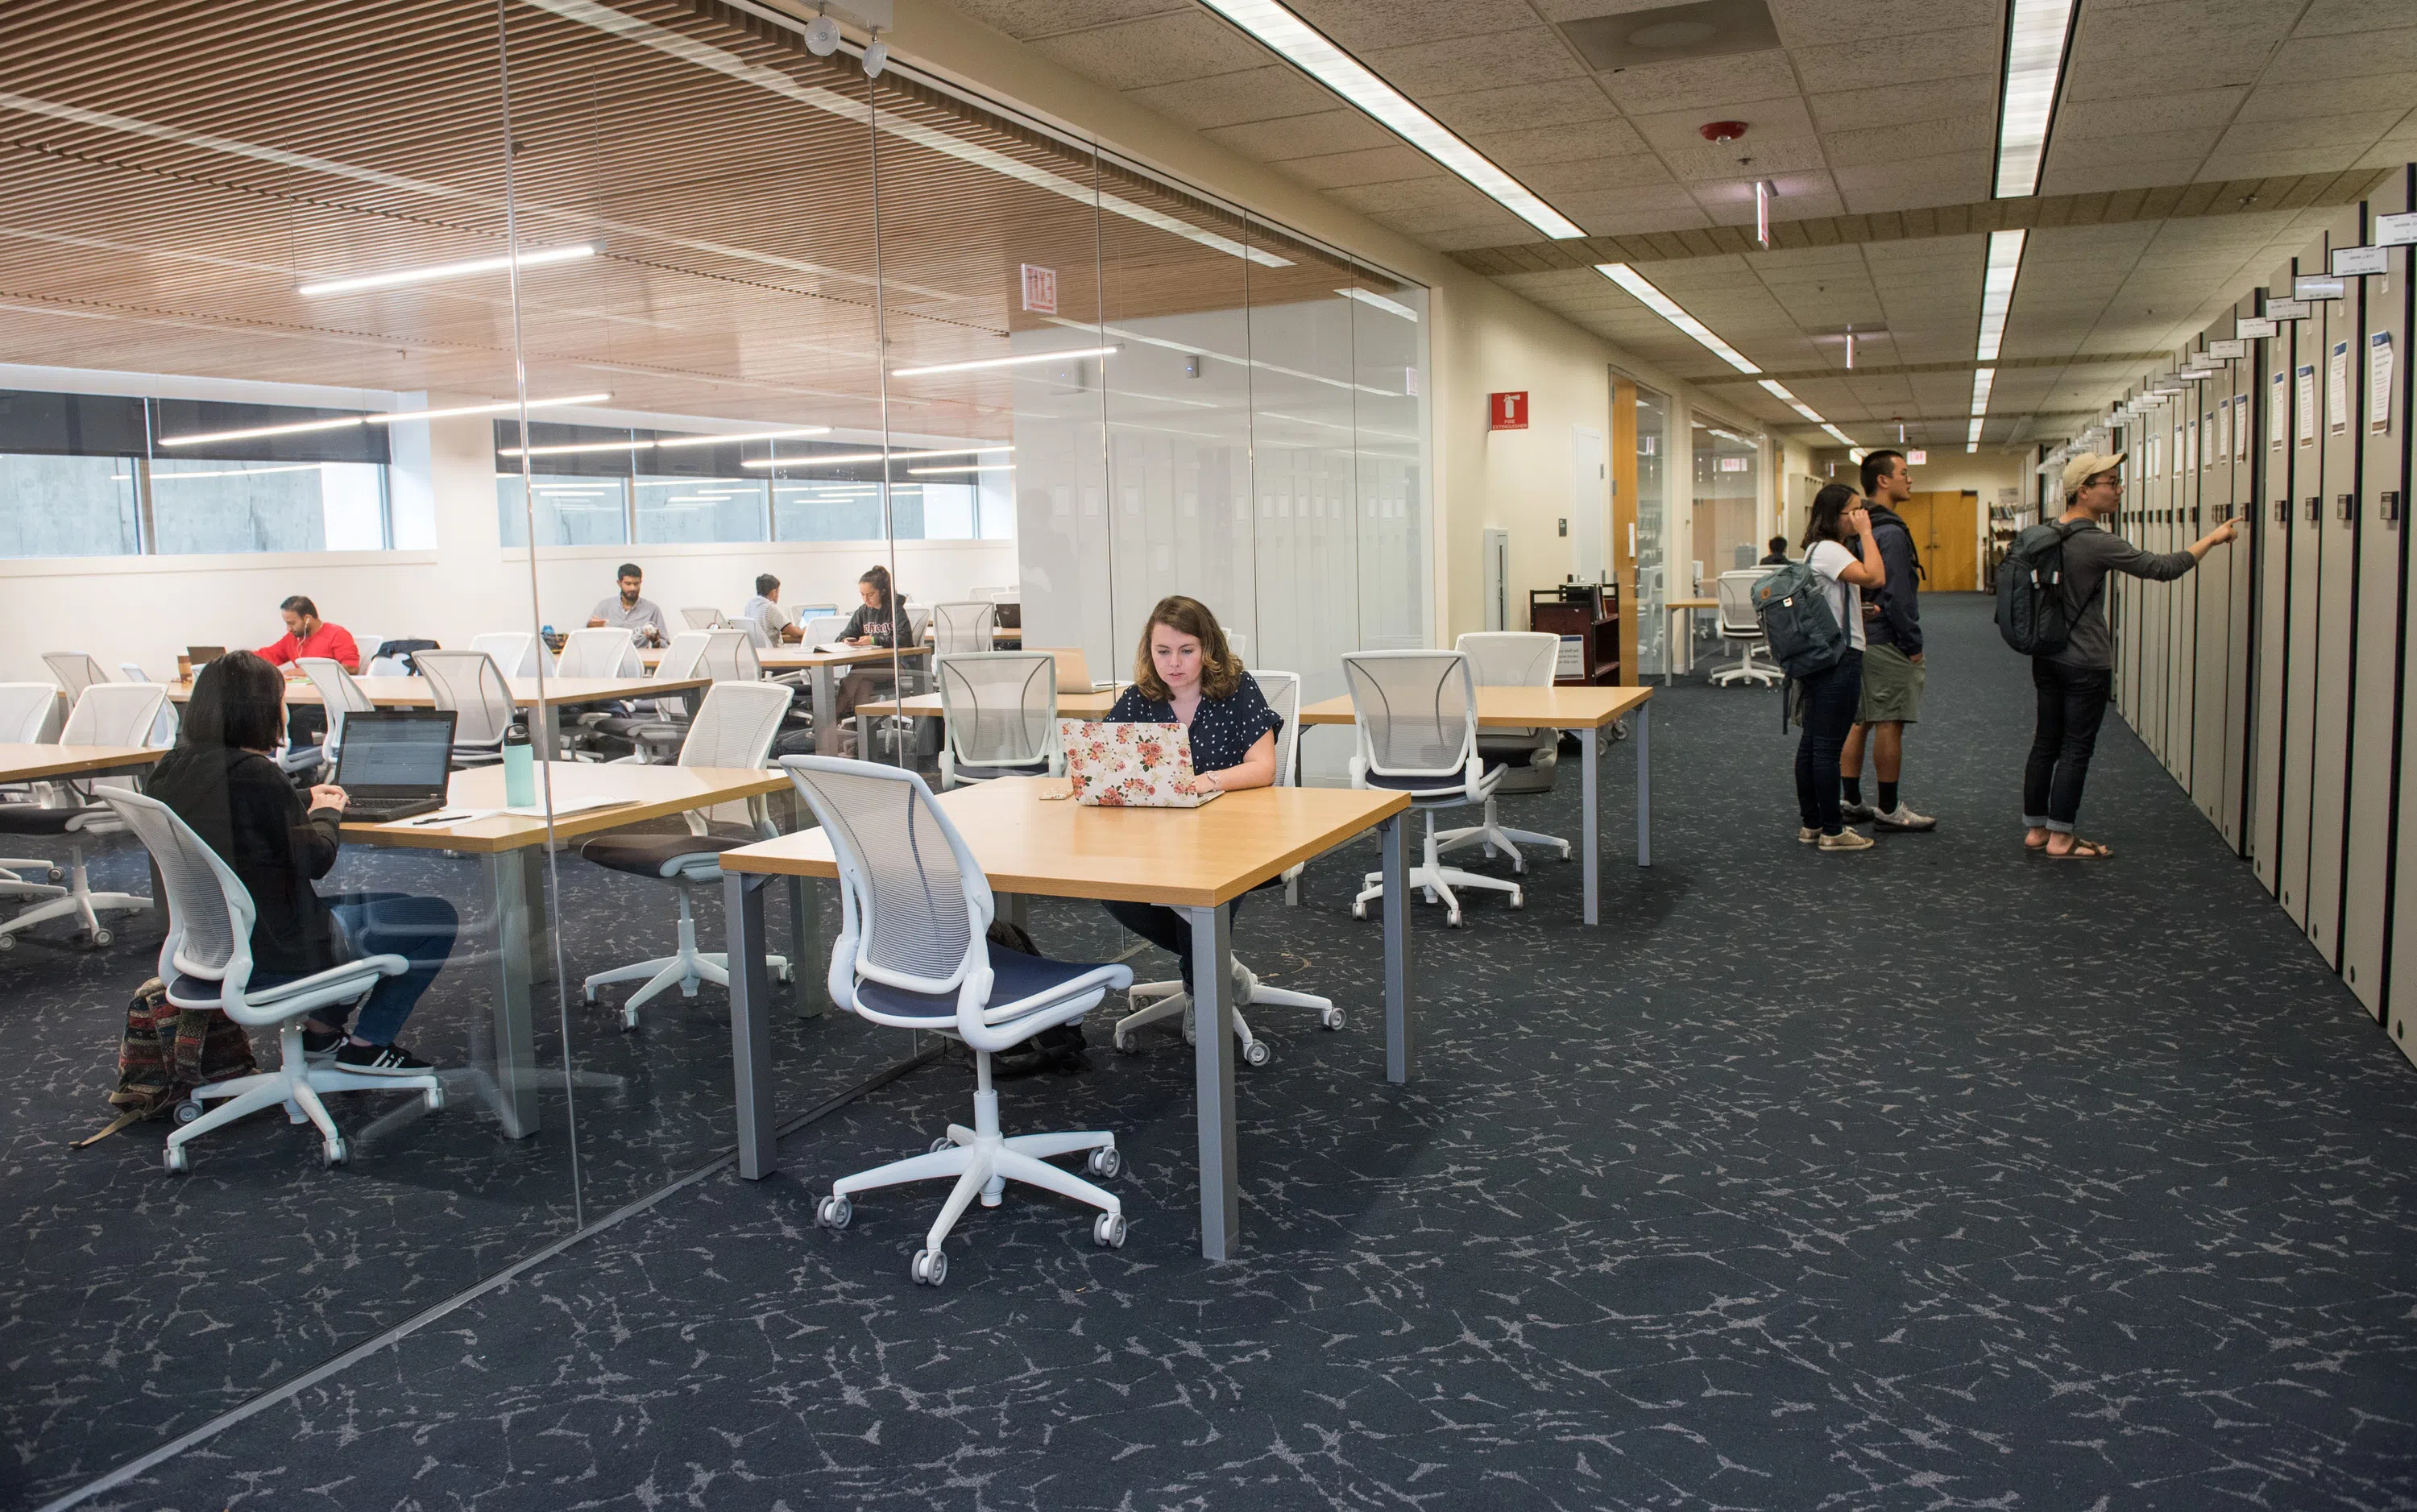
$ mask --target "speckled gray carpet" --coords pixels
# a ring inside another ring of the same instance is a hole
[[[94,1504],[116,1507],[1311,1508],[2417,1506],[2417,1078],[2127,731],[2110,720],[2084,818],[2118,858],[2058,866],[2021,854],[2014,809],[2029,687],[1975,598],[1934,602],[1930,718],[1909,739],[1908,795],[1943,828],[1842,857],[1800,848],[1773,693],[1682,686],[1656,703],[1657,866],[1629,865],[1627,748],[1607,763],[1606,929],[1577,927],[1576,869],[1540,863],[1524,912],[1480,896],[1462,932],[1420,908],[1423,1075],[1405,1089],[1382,1081],[1377,927],[1347,917],[1352,854],[1318,865],[1301,912],[1254,898],[1236,939],[1265,977],[1336,996],[1354,1015],[1341,1035],[1270,1010],[1276,1062],[1239,1078],[1245,1252],[1224,1266],[1197,1258],[1188,1055],[1171,1034],[1118,1057],[1095,1017],[1091,1071],[1005,1084],[1010,1130],[1106,1126],[1127,1150],[1131,1244],[1101,1252],[1072,1205],[1020,1190],[961,1228],[944,1291],[905,1277],[937,1188],[870,1195],[844,1235],[813,1226],[817,1184],[920,1146],[967,1103],[963,1071],[935,1066],[801,1133],[772,1182],[714,1178]],[[61,1489],[309,1363],[320,1317],[407,1285],[481,1232],[466,1134],[396,1147],[333,1184],[264,1123],[283,1200],[267,1218],[309,1227],[256,1285],[298,1300],[280,1323],[218,1297],[168,1263],[149,1288],[164,1309],[141,1341],[90,1324],[82,1230],[144,1232],[196,1211],[136,1159],[84,1185],[10,1275],[7,1385],[20,1495]],[[711,1110],[716,995],[676,1009],[658,1071]],[[869,1065],[902,1046],[835,1024],[792,1027],[782,1050],[793,1111],[813,1097],[817,1035]],[[656,1170],[677,1116],[585,1111],[582,1134]],[[1069,957],[1125,948],[1095,913],[1038,905],[1035,934]],[[22,1193],[60,1178],[52,1140],[19,1131],[0,1179]],[[1574,834],[1573,783],[1513,807],[1516,824]],[[423,1216],[409,1240],[362,1232],[377,1202]],[[223,1272],[251,1251],[216,1232],[195,1241]],[[273,1369],[250,1339],[295,1333]]]

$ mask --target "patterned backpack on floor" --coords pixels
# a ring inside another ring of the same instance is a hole
[[[243,1028],[215,1009],[179,1008],[168,1003],[163,983],[156,977],[145,981],[129,1003],[118,1057],[118,1083],[108,1101],[123,1111],[112,1124],[71,1147],[84,1148],[134,1124],[165,1116],[200,1086],[258,1072],[251,1037]]]

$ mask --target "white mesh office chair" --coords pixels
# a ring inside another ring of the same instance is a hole
[[[42,659],[56,679],[71,708],[88,687],[107,681],[106,674],[95,658],[84,653],[55,652],[44,654]]]
[[[498,672],[507,678],[531,678],[539,676],[545,654],[542,643],[533,631],[486,632],[473,637],[469,649],[489,656],[494,661]]]
[[[1357,749],[1350,763],[1351,786],[1405,792],[1427,817],[1422,861],[1409,869],[1406,885],[1446,905],[1448,923],[1456,928],[1464,921],[1455,887],[1506,891],[1513,908],[1524,907],[1524,890],[1516,884],[1445,866],[1440,861],[1435,813],[1443,809],[1483,805],[1493,796],[1503,768],[1486,765],[1477,749],[1475,683],[1469,658],[1459,651],[1400,650],[1353,653],[1342,658],[1354,707]],[[1353,905],[1354,917],[1366,918],[1368,902],[1383,896],[1383,874],[1368,872]]]
[[[1048,1159],[1085,1153],[1089,1174],[1111,1179],[1122,1167],[1113,1133],[1077,1132],[1003,1136],[990,1057],[1046,1028],[1078,1021],[1110,991],[1130,987],[1132,972],[1124,965],[1061,962],[1011,951],[986,941],[995,908],[990,885],[921,777],[903,768],[822,757],[788,757],[782,764],[829,839],[840,870],[843,923],[829,960],[828,988],[833,1000],[872,1022],[957,1037],[973,1051],[976,1075],[973,1125],[954,1125],[923,1154],[840,1178],[817,1208],[818,1222],[836,1230],[852,1222],[854,1194],[924,1180],[952,1179],[953,1187],[909,1267],[914,1281],[937,1286],[948,1271],[943,1242],[973,1201],[997,1206],[1009,1180],[1043,1187],[1102,1210],[1091,1227],[1095,1245],[1120,1247],[1127,1234],[1119,1198]]]
[[[555,665],[555,675],[566,678],[581,677],[595,678],[640,676],[643,667],[633,640],[627,630],[616,627],[583,627],[570,632]]]
[[[723,616],[720,610],[712,608],[689,607],[681,610],[683,619],[688,628],[694,630],[712,630],[722,627]]]
[[[1560,638],[1544,632],[1468,632],[1457,637],[1456,647],[1470,656],[1473,678],[1479,687],[1552,687],[1558,660]],[[1525,787],[1525,791],[1549,791],[1558,761],[1558,731],[1544,727],[1479,732],[1478,750],[1482,759],[1505,764],[1499,792],[1523,791],[1515,780],[1522,767],[1545,773],[1543,783]],[[1489,858],[1498,853],[1510,855],[1516,871],[1525,874],[1526,862],[1517,843],[1557,847],[1561,860],[1571,860],[1573,851],[1568,839],[1501,825],[1496,797],[1487,798],[1478,825],[1442,832],[1437,837],[1438,854],[1469,845],[1482,845]]]
[[[820,645],[833,643],[845,627],[848,616],[834,613],[816,616],[804,621],[800,644],[808,649]]]
[[[163,748],[175,745],[180,727],[180,718],[175,702],[163,699],[147,744]],[[275,758],[282,769],[290,773],[317,767],[319,758],[315,748],[299,753],[281,749]],[[155,682],[137,663],[129,659],[120,663],[119,670],[125,682],[139,684]]]
[[[1244,664],[1245,668],[1249,667],[1248,635],[1240,632],[1227,631],[1225,636],[1229,648],[1235,657]]]
[[[640,764],[658,764],[674,759],[690,723],[690,694],[676,693],[662,698],[637,702],[629,712],[606,714],[583,723],[603,735],[630,742],[633,753],[621,761]],[[659,659],[654,675],[658,681],[684,681],[706,674],[703,668],[711,632],[687,631],[674,637]]]
[[[935,637],[934,652],[935,656],[966,655],[992,651],[997,618],[997,604],[987,600],[945,602],[935,606],[932,622]]]
[[[416,653],[413,659],[422,677],[428,682],[434,708],[458,713],[450,763],[455,769],[500,763],[505,740],[515,728],[515,710],[509,688],[494,659],[485,651],[428,649]]]
[[[1340,1031],[1345,1021],[1342,1010],[1323,996],[1265,987],[1237,957],[1227,958],[1236,1011],[1232,1017],[1243,1061],[1254,1066],[1266,1066],[1272,1058],[1272,1046],[1254,1036],[1239,1009],[1258,1005],[1300,1007],[1315,1011],[1324,1028]],[[1114,1043],[1120,1051],[1132,1050],[1132,1032],[1149,1023],[1180,1015],[1186,1043],[1193,1040],[1188,985],[1179,980],[1135,984],[1127,994],[1133,1009],[1115,1026]],[[1300,678],[1293,672],[1254,672],[1253,675],[1272,710],[1285,721],[1277,736],[1277,787],[1297,785],[1297,744]],[[1297,900],[1300,866],[1284,873],[1288,901]]]
[[[253,900],[228,865],[166,805],[137,794],[111,793],[105,800],[122,827],[132,829],[155,860],[168,894],[170,928],[157,964],[172,1005],[218,1010],[245,1027],[275,1025],[279,1037],[278,1068],[197,1088],[175,1111],[162,1162],[170,1174],[190,1171],[189,1143],[206,1132],[281,1103],[295,1122],[310,1121],[321,1135],[324,1164],[344,1165],[349,1152],[320,1094],[342,1091],[418,1091],[430,1111],[441,1110],[445,1096],[436,1074],[403,1077],[361,1075],[307,1060],[302,1042],[302,1020],[315,1009],[361,999],[380,978],[403,975],[411,964],[403,955],[381,954],[352,960],[280,987],[249,990],[253,965],[249,941],[255,917]]]
[[[701,634],[706,638],[700,671],[691,675],[706,675],[717,684],[733,681],[754,682],[762,680],[761,665],[743,629],[715,628],[693,633]]]
[[[0,925],[0,951],[15,947],[15,934],[53,918],[74,917],[93,946],[106,946],[114,937],[99,916],[104,913],[150,911],[153,899],[122,893],[91,891],[85,852],[91,839],[124,832],[125,825],[104,804],[88,800],[135,789],[131,778],[112,777],[53,784],[53,792],[66,800],[54,805],[0,804],[0,834],[60,837],[68,843],[70,858],[66,891],[30,906]],[[167,690],[161,685],[100,682],[89,684],[78,699],[62,732],[60,744],[130,747],[148,745]]]
[[[37,744],[55,707],[60,689],[54,683],[0,683],[0,744]],[[0,857],[0,900],[35,900],[62,897],[67,889],[54,885],[65,879],[65,869],[46,858]],[[38,799],[33,785],[9,785],[6,802],[31,805]],[[34,882],[25,874],[38,872],[47,880]]]
[[[943,788],[1006,776],[1061,776],[1065,767],[1057,736],[1056,662],[1047,652],[983,652],[938,656],[937,673],[945,728],[939,764]]]
[[[1773,685],[1783,680],[1785,671],[1773,663],[1756,661],[1755,652],[1769,649],[1752,602],[1752,586],[1771,569],[1756,567],[1723,572],[1716,581],[1719,634],[1724,642],[1740,648],[1739,659],[1716,667],[1709,673],[1711,683],[1725,685],[1743,680]]]
[[[675,954],[592,975],[583,983],[584,999],[593,1004],[600,987],[642,979],[646,982],[620,1005],[623,1029],[635,1030],[642,1005],[676,983],[685,997],[694,998],[702,981],[727,988],[729,980],[726,952],[699,952],[690,889],[721,885],[720,854],[776,835],[761,798],[684,814],[688,834],[613,832],[591,839],[581,847],[582,858],[614,870],[668,883],[677,899],[677,946]],[[677,764],[684,766],[762,768],[787,705],[787,690],[771,684],[725,682],[710,688],[681,745]],[[783,957],[768,960],[774,975],[785,979],[790,968]]]
[[[319,749],[323,764],[331,769],[340,759],[345,716],[373,710],[373,703],[338,660],[323,658],[298,658],[296,664],[319,695],[326,720]]]

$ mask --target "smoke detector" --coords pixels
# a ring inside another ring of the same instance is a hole
[[[1726,143],[1741,139],[1748,130],[1748,123],[1730,120],[1707,123],[1699,127],[1699,133],[1708,141],[1715,143]]]

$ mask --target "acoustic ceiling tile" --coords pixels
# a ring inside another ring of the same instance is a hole
[[[1567,162],[1599,157],[1630,157],[1648,151],[1641,136],[1630,123],[1617,119],[1565,122],[1520,130],[1472,135],[1468,141],[1496,163],[1515,172],[1528,165]]]
[[[1908,159],[1894,163],[1836,169],[1833,174],[1852,213],[1865,213],[1973,202],[1988,197],[1993,167],[1992,154],[1983,151]]]
[[[2361,147],[2345,145],[2273,151],[2239,151],[2223,148],[2206,159],[2198,176],[2202,183],[2342,172],[2348,170],[2360,155]]]
[[[1270,65],[1233,74],[1187,81],[1128,92],[1136,102],[1184,125],[1203,129],[1316,113],[1334,109],[1337,98],[1289,65]]]
[[[2406,118],[2410,101],[2396,108],[2285,120],[2269,120],[2237,125],[2227,132],[2212,151],[2220,156],[2272,153],[2299,149],[2358,148],[2378,140]]]
[[[1713,100],[1730,103],[1786,100],[1801,103],[1801,88],[1786,50],[1772,49],[1760,52],[1629,68],[1596,75],[1604,90],[1622,110],[1633,114],[1665,112],[1691,112],[1698,122],[1722,118],[1710,111]]]
[[[1902,37],[1952,28],[1997,25],[2002,21],[2005,8],[1995,0],[1771,0],[1771,11],[1785,42],[1789,48],[1855,40],[1877,36]]]
[[[1822,132],[1906,125],[1985,111],[1993,104],[1994,92],[1977,93],[1969,79],[1891,81],[1883,87],[1859,86],[1856,81],[1821,78],[1811,81],[1821,92],[1809,96],[1812,119]]]
[[[959,8],[979,21],[1025,41],[1151,16],[1179,13],[1193,8],[1188,0],[959,0]]]
[[[1875,36],[1860,39],[1791,49],[1796,71],[1808,80],[1835,81],[1834,87],[1844,87],[1857,80],[1908,78],[1930,80],[1979,75],[1986,76],[1984,106],[1996,109],[1997,79],[2002,65],[2001,27],[1994,23],[1900,37]]]
[[[2298,80],[2271,76],[2248,96],[2238,115],[2241,123],[2293,119],[2335,113],[2406,108],[2417,102],[2417,72],[2376,73],[2329,81],[2322,90],[2309,90]]]
[[[2293,35],[2303,37],[2326,35],[2363,34],[2409,25],[2411,12],[2405,0],[2314,0],[2293,29]]]
[[[2132,139],[2142,135],[2184,132],[2216,133],[2231,122],[2249,92],[2244,86],[2193,89],[2176,93],[2141,95],[2125,100],[2068,101],[2060,107],[2053,128],[2052,146],[2075,141],[2097,139]]]
[[[1212,129],[1202,134],[1243,155],[1262,161],[1274,162],[1337,152],[1364,150],[1397,144],[1400,139],[1357,110],[1328,110],[1308,114]]]
[[[1443,91],[1460,91],[1584,77],[1586,71],[1563,40],[1549,27],[1535,25],[1472,38],[1368,50],[1359,53],[1360,60],[1395,87],[1416,98]]]
[[[1961,116],[1921,122],[1917,129],[1899,125],[1824,132],[1820,140],[1825,158],[1833,169],[1877,165],[1905,160],[1910,143],[1916,142],[1924,156],[1949,152],[1994,149],[1998,122],[1992,114],[1969,113]]]
[[[1252,69],[1266,64],[1269,54],[1253,40],[1201,8],[1054,37],[1031,44],[1035,50],[1057,63],[1122,91]]]
[[[1563,127],[1576,122],[1616,119],[1619,113],[1592,79],[1581,77],[1523,84],[1421,94],[1418,102],[1438,119],[1463,136]]]
[[[1756,152],[1762,144],[1775,138],[1811,140],[1813,129],[1809,112],[1801,97],[1754,100],[1733,98],[1713,99],[1683,111],[1632,114],[1632,120],[1649,147],[1665,155],[1709,148],[1739,155]],[[1717,144],[1708,142],[1698,129],[1709,121],[1732,120],[1745,124],[1746,133],[1735,142]]]
[[[1647,155],[1528,165],[1516,171],[1522,182],[1558,206],[1563,195],[1672,183],[1672,174],[1660,159]]]
[[[1523,0],[1452,0],[1448,4],[1435,4],[1428,0],[1289,0],[1292,8],[1313,26],[1345,49],[1366,60],[1371,50],[1478,37],[1536,26],[1537,17]]]
[[[2051,162],[2042,178],[2042,192],[2056,195],[2108,192],[2189,183],[2197,176],[2204,157],[2135,159],[2114,155],[2105,162],[2084,164],[2067,161],[2059,154],[2052,154]]]

